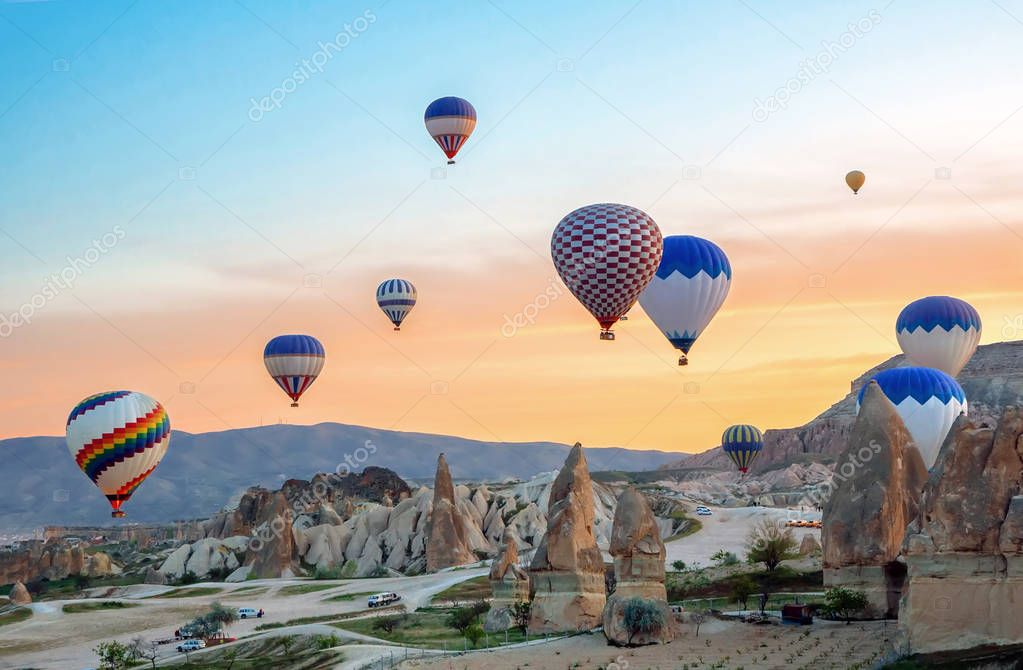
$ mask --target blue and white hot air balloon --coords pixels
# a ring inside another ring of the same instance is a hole
[[[962,387],[948,374],[932,368],[908,366],[889,369],[877,374],[871,379],[878,383],[883,393],[895,406],[919,451],[926,467],[930,469],[936,460],[940,448],[952,425],[960,413],[967,412],[967,400]],[[864,384],[857,396],[857,413],[866,389]]]
[[[722,249],[710,241],[690,235],[676,235],[664,237],[662,258],[655,275],[638,299],[642,307],[675,348],[681,351],[679,365],[686,365],[690,348],[718,311],[728,294],[732,273],[729,261]]]
[[[935,368],[955,377],[969,360],[977,348],[981,335],[982,326],[979,314],[969,303],[957,298],[946,296],[930,296],[915,301],[906,306],[899,315],[896,326],[897,338],[901,348],[912,364]]]
[[[450,96],[437,99],[427,107],[424,117],[426,128],[431,136],[444,152],[448,159],[448,164],[454,164],[454,157],[474,130],[477,120],[476,110],[468,101],[461,98]]]
[[[268,372],[276,382],[292,400],[292,407],[298,407],[298,401],[301,396],[314,382],[322,370],[325,360],[325,352],[321,343],[313,336],[295,334],[277,336],[269,341],[264,350],[264,363]]]
[[[377,304],[394,325],[394,330],[398,332],[403,321],[416,304],[417,298],[417,290],[411,282],[403,279],[394,278],[386,280],[379,285],[376,292]]]

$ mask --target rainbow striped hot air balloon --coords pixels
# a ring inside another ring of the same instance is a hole
[[[415,305],[417,300],[417,290],[411,282],[403,279],[394,278],[386,280],[378,286],[376,294],[377,304],[393,324],[395,331],[400,331],[400,327],[405,318]]]
[[[905,355],[913,364],[938,369],[952,376],[959,373],[975,352],[981,336],[982,324],[977,310],[968,303],[960,299],[947,296],[930,296],[912,302],[902,310],[896,322],[897,339]]]
[[[264,363],[271,376],[292,400],[292,407],[298,407],[298,400],[306,390],[310,387],[322,370],[325,359],[325,352],[321,343],[313,336],[293,334],[278,336],[269,341],[264,350]]]
[[[448,159],[448,164],[454,164],[454,158],[474,130],[477,120],[476,110],[468,101],[457,97],[443,97],[434,101],[427,107],[424,118],[426,128],[431,136],[444,152]]]
[[[162,406],[152,398],[141,393],[129,391],[112,391],[89,396],[72,409],[66,424],[66,442],[71,455],[82,470],[106,496],[112,509],[112,517],[126,516],[120,507],[153,471],[166,453],[170,440],[170,425],[168,415]]]
[[[732,270],[728,259],[720,247],[709,241],[689,234],[664,237],[662,258],[655,275],[638,299],[642,307],[674,347],[680,351],[679,365],[686,365],[689,350],[720,308],[729,292]]]
[[[746,473],[763,448],[763,436],[760,430],[751,425],[740,424],[731,426],[724,431],[721,440],[722,448],[742,473]]]
[[[924,367],[905,366],[883,371],[873,376],[870,381],[876,381],[903,421],[923,459],[925,465],[929,470],[936,461],[940,448],[956,418],[968,409],[965,392],[955,379],[940,370]],[[857,413],[867,386],[866,383],[857,394]]]

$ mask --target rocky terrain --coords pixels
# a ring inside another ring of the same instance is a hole
[[[765,447],[750,471],[755,476],[761,476],[773,470],[784,469],[793,464],[819,463],[833,464],[846,446],[855,417],[856,395],[864,384],[878,372],[904,364],[904,356],[900,354],[865,372],[850,383],[850,393],[808,423],[795,428],[767,430],[764,435]],[[1006,406],[1023,403],[1023,341],[981,345],[957,378],[967,395],[970,418],[996,418]],[[662,470],[695,469],[730,470],[732,464],[718,446],[705,452],[684,457],[663,466]]]
[[[104,552],[86,552],[82,546],[72,546],[66,542],[58,540],[45,541],[39,540],[30,540],[21,543],[17,548],[0,551],[0,584],[35,581],[39,579],[55,580],[77,575],[92,577],[100,577],[119,573],[122,569]]]

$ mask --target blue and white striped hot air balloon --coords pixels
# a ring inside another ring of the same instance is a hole
[[[264,363],[271,376],[292,400],[292,407],[298,407],[298,401],[301,396],[314,382],[322,370],[325,360],[325,352],[323,346],[316,338],[306,335],[292,334],[278,336],[269,341],[264,350]]]
[[[394,278],[386,280],[379,285],[376,292],[377,304],[394,325],[394,330],[398,332],[403,321],[416,304],[417,298],[417,290],[411,282],[403,279]]]
[[[751,425],[740,424],[731,426],[724,431],[721,440],[722,447],[725,452],[742,473],[746,473],[763,448],[763,436],[760,430]]]
[[[885,396],[892,402],[908,430],[928,469],[933,466],[941,446],[958,414],[967,412],[967,400],[962,387],[948,374],[932,368],[908,366],[889,369],[873,376],[872,380],[877,382]],[[865,384],[857,396],[857,413],[866,389]]]
[[[477,120],[476,110],[469,101],[456,97],[450,96],[437,99],[427,107],[424,118],[426,128],[431,136],[444,152],[448,159],[448,164],[454,164],[454,157],[474,130]]]
[[[690,235],[676,235],[664,237],[662,258],[655,275],[638,299],[642,307],[675,348],[681,351],[679,365],[687,365],[687,355],[694,342],[708,325],[723,303],[728,294],[732,273],[729,261],[722,249],[710,241]]]
[[[930,296],[915,301],[906,306],[899,315],[896,326],[897,338],[901,348],[912,364],[935,368],[954,376],[959,373],[975,352],[981,336],[982,324],[978,312],[969,303],[957,298],[946,296]]]

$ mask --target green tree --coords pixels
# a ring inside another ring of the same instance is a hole
[[[477,612],[471,607],[460,607],[451,611],[446,620],[447,626],[456,630],[463,636],[469,627],[477,622]]]
[[[845,620],[848,626],[853,615],[866,609],[869,604],[868,598],[864,592],[837,587],[833,587],[825,593],[826,608],[836,616]]]
[[[676,560],[672,562],[673,569],[677,572],[684,572],[686,569],[686,563],[682,560]]]
[[[227,607],[218,602],[212,602],[210,610],[205,616],[209,621],[218,623],[220,628],[226,628],[238,620],[238,613],[235,608]]]
[[[634,636],[640,633],[651,633],[661,629],[665,624],[663,613],[652,601],[639,598],[630,598],[623,604],[623,623],[628,634],[628,644],[632,644]]]
[[[517,601],[511,608],[512,617],[516,626],[524,636],[528,627],[531,615],[531,603],[528,601]]]
[[[376,617],[373,622],[372,627],[375,630],[379,630],[388,633],[392,632],[403,624],[407,618],[407,615],[395,615],[391,616],[386,616]]]
[[[464,634],[474,648],[478,645],[479,641],[484,637],[485,633],[482,627],[479,623],[473,623],[465,629]]]
[[[785,527],[779,520],[765,519],[752,529],[747,539],[747,558],[750,563],[763,563],[768,571],[772,571],[783,561],[798,557],[798,544],[791,530]]]
[[[739,561],[735,554],[720,548],[711,558],[719,567],[724,566],[730,566],[738,564]]]
[[[731,589],[731,598],[741,604],[743,610],[748,609],[747,605],[749,598],[757,591],[757,584],[747,575],[740,575],[732,582]]]
[[[100,670],[122,670],[128,667],[131,660],[131,650],[129,646],[116,641],[100,643],[94,650],[100,661]]]

